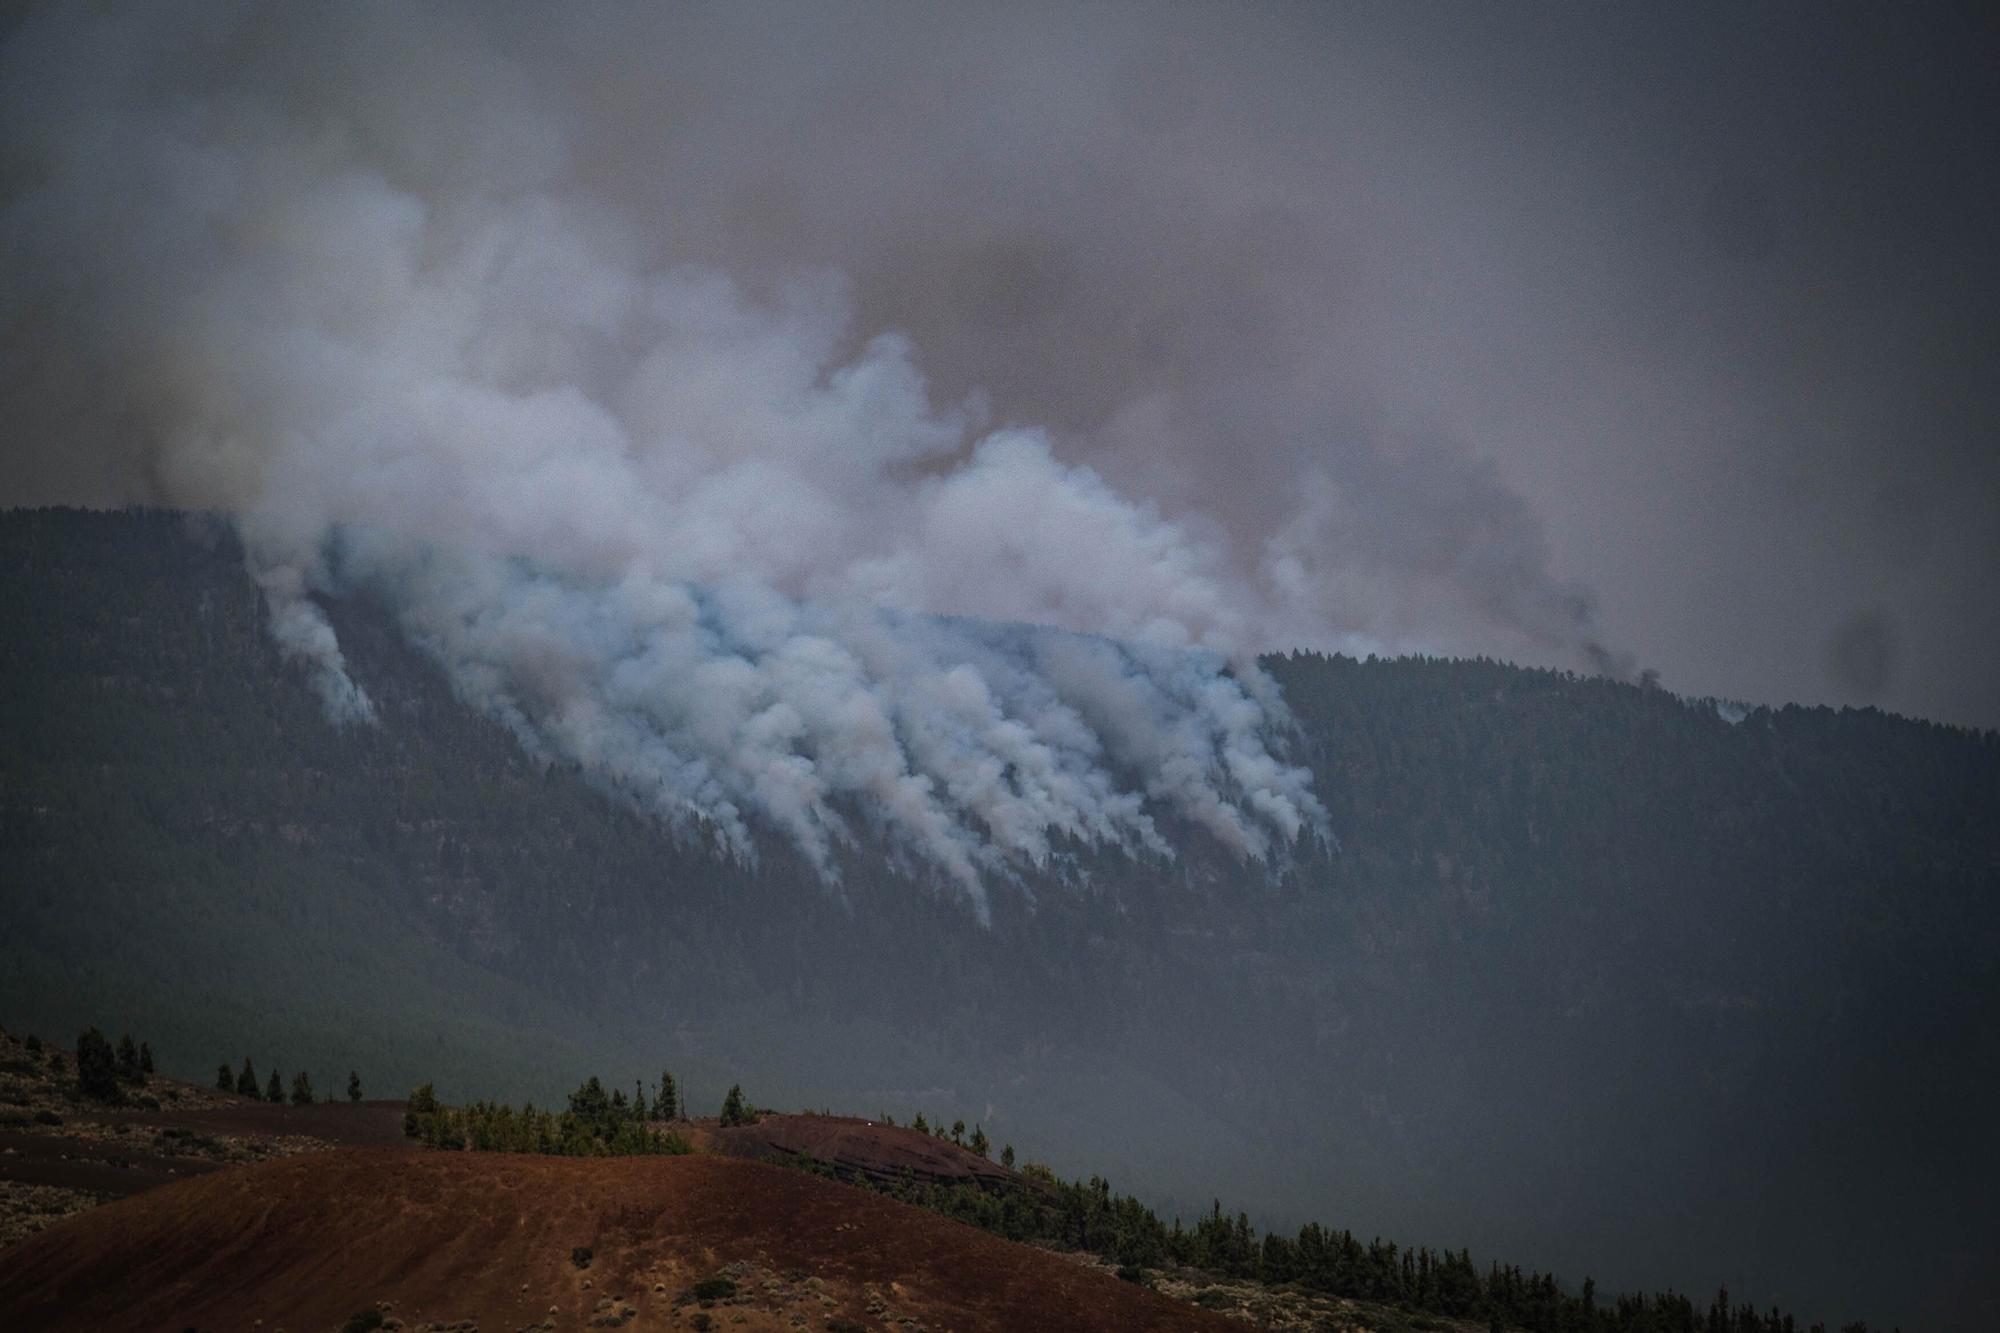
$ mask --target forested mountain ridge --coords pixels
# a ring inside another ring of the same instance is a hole
[[[1071,852],[1064,877],[995,888],[992,927],[872,844],[851,850],[831,891],[775,838],[747,865],[644,818],[573,770],[536,765],[501,727],[467,708],[374,607],[327,606],[380,725],[337,728],[264,633],[258,595],[221,527],[175,514],[35,511],[0,514],[0,1004],[10,1025],[53,1027],[80,1011],[142,1010],[166,1068],[213,1069],[208,1033],[235,1032],[295,1064],[367,1065],[391,1079],[436,1074],[457,1096],[545,1096],[576,1066],[652,1070],[668,1051],[714,1094],[741,1077],[774,1101],[962,1113],[1056,1160],[1086,1162],[1193,1215],[1218,1191],[1279,1221],[1311,1217],[1647,1287],[1728,1277],[1739,1294],[1820,1315],[1971,1327],[1993,1312],[1995,1146],[1985,1128],[2000,1075],[1993,944],[2000,934],[2000,737],[1852,710],[1750,709],[1739,718],[1669,693],[1486,662],[1272,658],[1331,829],[1270,878],[1190,836],[1171,865]]]

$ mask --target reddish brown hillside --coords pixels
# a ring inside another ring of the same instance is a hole
[[[1231,1322],[1034,1249],[1011,1243],[865,1191],[784,1168],[719,1157],[575,1159],[351,1150],[286,1158],[186,1180],[84,1213],[0,1254],[0,1327],[124,1329],[323,1330],[382,1300],[408,1328],[470,1319],[481,1330],[599,1327],[738,1330],[849,1329],[1229,1330]],[[736,1288],[707,1309],[687,1297],[694,1284],[721,1276]],[[593,1251],[586,1269],[571,1261],[579,1246]]]

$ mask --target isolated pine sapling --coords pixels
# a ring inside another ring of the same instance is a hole
[[[351,1070],[347,1086],[347,1095],[350,1102],[358,1104],[362,1099],[362,1086],[358,1076],[358,1072]]]
[[[238,1095],[255,1098],[259,1095],[259,1087],[253,1064],[247,1055],[236,1080],[235,1089]]]
[[[265,1101],[276,1104],[282,1104],[285,1098],[280,1074],[278,1070],[272,1069],[265,1091]]]
[[[311,1082],[308,1073],[301,1071],[293,1077],[291,1088],[291,1103],[298,1106],[311,1105],[314,1099]]]

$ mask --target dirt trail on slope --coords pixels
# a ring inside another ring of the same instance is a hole
[[[465,1321],[483,1332],[537,1328],[777,1330],[1228,1330],[1239,1325],[1033,1248],[1014,1244],[878,1195],[789,1169],[722,1157],[584,1159],[352,1149],[285,1158],[188,1179],[94,1209],[0,1253],[0,1328],[324,1330],[383,1300],[406,1329]],[[710,1288],[708,1307],[694,1299],[694,1284],[721,1278],[734,1289]],[[580,1246],[592,1251],[586,1268],[572,1261]]]

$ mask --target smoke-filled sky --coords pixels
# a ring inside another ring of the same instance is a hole
[[[1241,697],[1144,705],[1177,727],[1203,800],[1288,836],[1312,801],[1243,728],[1260,686],[1214,664],[1286,646],[1477,653],[1583,669],[1657,669],[1674,690],[1762,701],[1866,702],[1942,719],[2000,726],[2000,381],[1995,30],[1990,19],[1893,6],[774,5],[246,6],[200,3],[15,10],[0,61],[0,395],[8,419],[0,504],[160,502],[242,514],[281,637],[326,662],[338,651],[296,591],[352,578],[394,585],[414,634],[537,734],[599,726],[632,680],[561,684],[626,659],[522,646],[524,595],[580,590],[592,634],[646,627],[837,643],[866,695],[901,707],[913,689],[864,656],[855,605],[1049,624],[1202,656],[1205,684]],[[1037,735],[1072,776],[1117,772],[1104,714],[1071,749],[1027,698],[993,696],[992,715]],[[906,771],[847,776],[841,791],[956,781],[903,748]],[[1068,819],[1108,818],[1118,790],[1056,800]],[[679,717],[647,723],[681,761],[702,751]],[[825,749],[798,739],[840,721],[791,718],[774,754]],[[964,662],[924,642],[926,690]],[[771,771],[723,787],[781,803]],[[988,792],[909,817],[968,819]],[[333,566],[325,539],[358,530]]]

